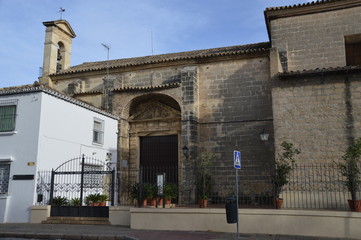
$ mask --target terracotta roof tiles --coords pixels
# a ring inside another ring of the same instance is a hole
[[[98,113],[112,118],[114,119],[118,119],[118,117],[112,114],[90,105],[77,99],[71,97],[63,93],[61,93],[53,89],[51,89],[43,85],[35,84],[30,84],[28,85],[15,86],[13,87],[0,88],[0,96],[5,95],[21,94],[25,93],[38,92],[44,92],[55,97],[71,103],[82,107],[87,109]]]
[[[285,6],[273,7],[269,7],[264,11],[272,11],[279,10],[290,9],[297,8],[301,7],[310,6],[321,4],[333,2],[345,1],[343,0],[317,0],[319,1],[315,1],[303,3],[291,5]]]
[[[304,70],[290,71],[283,72],[278,74],[279,78],[290,78],[300,76],[307,76],[327,74],[346,73],[361,72],[361,66],[345,66],[341,67],[320,68]]]
[[[221,56],[239,55],[255,53],[268,51],[270,47],[270,42],[261,42],[261,43],[242,45],[228,47],[216,48],[201,50],[183,52],[155,55],[140,57],[120,59],[107,61],[91,62],[86,62],[82,64],[74,66],[53,75],[59,75],[73,73],[102,70],[106,69],[108,67],[111,69],[115,68],[137,66],[149,64],[171,62],[186,60],[198,59]]]

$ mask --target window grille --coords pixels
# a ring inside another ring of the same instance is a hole
[[[16,109],[16,105],[2,105],[4,106],[0,106],[0,132],[10,132],[15,130]]]
[[[6,163],[7,164],[1,163],[0,164],[0,194],[7,194],[8,192],[9,181],[10,171],[10,164]]]

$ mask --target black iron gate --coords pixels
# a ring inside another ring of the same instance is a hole
[[[51,171],[49,195],[49,204],[52,205],[51,216],[75,216],[98,217],[108,217],[108,204],[114,206],[116,187],[116,180],[115,169],[111,167],[110,162],[104,162],[91,157],[84,156],[72,159],[64,163],[54,170]],[[108,202],[105,206],[100,203],[102,202]]]

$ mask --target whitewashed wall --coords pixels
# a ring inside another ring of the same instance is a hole
[[[36,162],[38,155],[37,151],[41,102],[41,93],[33,93],[5,96],[0,96],[0,100],[18,100],[15,132],[11,133],[0,133],[0,158],[4,161],[11,160],[10,165],[10,175],[8,195],[4,196],[0,196],[0,209],[5,210],[0,212],[0,218],[1,222],[16,222],[20,221],[24,222],[28,221],[29,209],[31,205],[33,197],[34,187],[35,180],[12,180],[13,175],[19,175],[23,174],[36,175],[36,166],[28,166],[28,162]]]
[[[40,120],[40,129],[38,150],[39,154],[37,170],[50,170],[57,167],[62,163],[72,158],[81,156],[83,153],[87,156],[93,156],[98,159],[104,161],[106,157],[106,153],[111,151],[113,160],[116,160],[117,137],[118,121],[82,107],[65,101],[47,94],[43,94],[41,119]],[[94,118],[100,119],[104,121],[104,144],[101,145],[93,143],[93,126]]]
[[[57,167],[64,162],[72,158],[83,155],[92,156],[104,161],[108,152],[112,152],[112,161],[117,162],[117,156],[116,154],[118,121],[93,111],[66,101],[43,92],[19,94],[6,98],[11,99],[19,99],[17,111],[16,126],[16,133],[9,135],[0,135],[0,159],[12,159],[10,170],[10,179],[15,174],[35,174],[34,180],[10,180],[9,191],[9,195],[0,197],[0,222],[29,222],[29,216],[30,207],[36,203],[37,194],[36,191],[36,185],[37,171],[50,170]],[[100,119],[104,121],[104,145],[93,144],[93,124],[94,118]],[[27,165],[32,162],[36,163],[33,167]],[[0,100],[5,97],[0,96]]]

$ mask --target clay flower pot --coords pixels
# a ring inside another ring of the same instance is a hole
[[[150,202],[150,206],[155,207],[157,203],[157,199],[155,198],[153,199],[151,199]]]
[[[361,200],[356,200],[356,205],[355,202],[352,200],[348,200],[349,208],[350,206],[351,211],[357,212],[361,212]]]
[[[277,200],[276,198],[276,209],[281,209],[283,204],[283,199],[282,198],[278,198]]]
[[[199,202],[199,207],[202,208],[207,208],[208,203],[208,199],[200,199]]]

